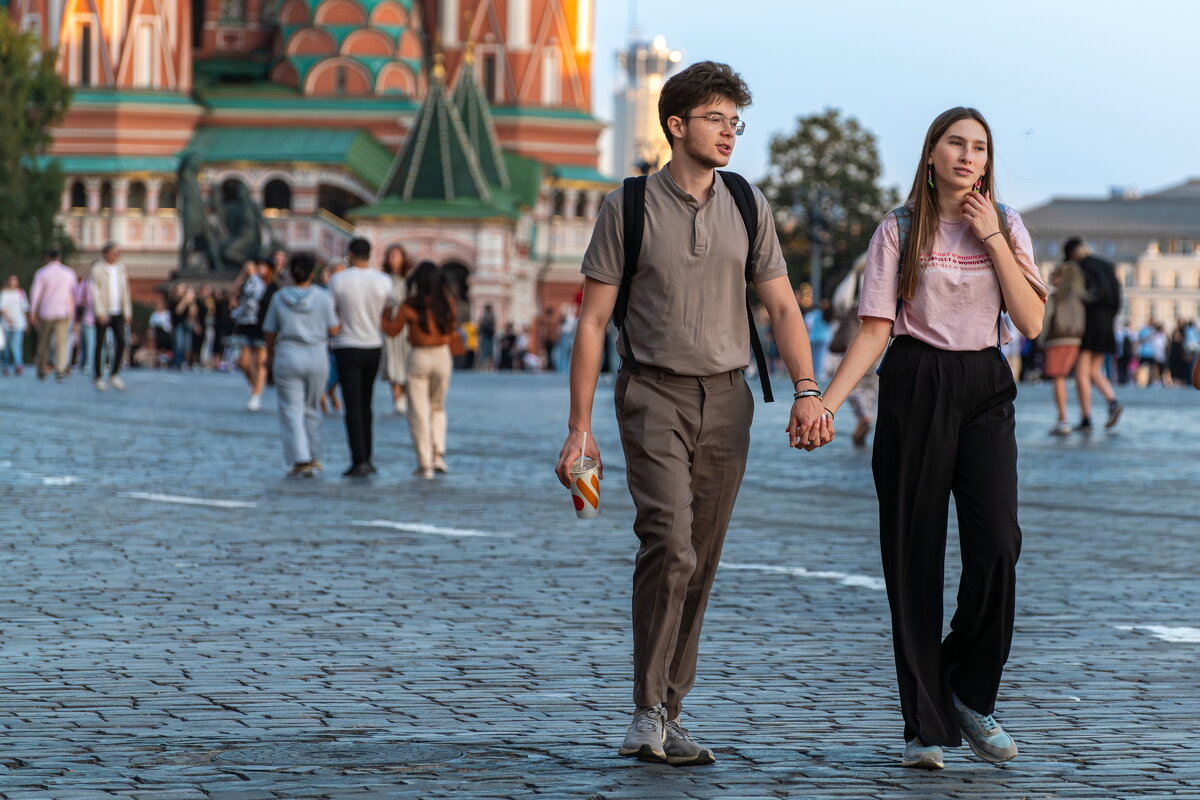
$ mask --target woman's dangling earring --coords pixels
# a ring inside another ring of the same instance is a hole
[[[927,184],[931,189],[935,188],[932,171],[931,165],[927,165]]]
[[[982,184],[982,178],[976,180],[976,182],[973,187],[973,191],[977,192],[981,192]]]

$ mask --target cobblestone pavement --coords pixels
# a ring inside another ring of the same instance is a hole
[[[450,399],[452,473],[431,483],[415,478],[405,422],[387,413],[377,416],[376,478],[355,484],[337,477],[346,461],[340,418],[325,421],[327,475],[311,481],[285,481],[271,393],[261,414],[243,412],[244,387],[234,376],[130,373],[129,392],[96,394],[85,381],[0,380],[0,657],[0,795],[9,800],[354,798],[1200,798],[1200,392],[1157,390],[1123,392],[1129,410],[1116,432],[1052,440],[1048,387],[1025,387],[1018,402],[1024,542],[1016,638],[997,713],[1021,744],[1021,758],[1002,768],[983,764],[965,748],[949,751],[944,773],[917,773],[897,767],[901,739],[868,455],[843,440],[809,455],[783,447],[786,403],[758,407],[751,461],[706,623],[699,682],[685,709],[685,722],[719,753],[714,767],[676,769],[616,757],[630,707],[628,606],[634,542],[608,387],[597,396],[597,434],[609,462],[601,519],[579,522],[550,471],[565,429],[566,383],[556,376],[456,375]],[[952,543],[947,598],[952,600],[958,552]]]

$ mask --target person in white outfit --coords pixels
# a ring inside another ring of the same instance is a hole
[[[119,374],[126,347],[126,326],[132,315],[132,303],[126,267],[120,260],[120,250],[115,243],[109,242],[103,249],[102,258],[93,264],[90,271],[91,293],[96,332],[93,359],[93,373],[95,388],[103,392],[109,383],[118,390],[125,390],[125,385]],[[108,384],[104,380],[104,345],[108,329],[112,330],[114,344]]]
[[[349,243],[347,254],[350,267],[334,275],[329,286],[342,329],[332,342],[345,408],[345,421],[352,464],[342,475],[352,478],[364,478],[376,472],[372,460],[373,428],[373,393],[381,359],[384,337],[381,326],[385,311],[391,303],[393,285],[390,278],[369,265],[371,247],[367,239],[355,238]]]
[[[402,334],[386,338],[384,348],[384,366],[386,377],[391,386],[394,412],[398,415],[406,415],[408,406],[406,396],[407,374],[407,362],[409,354],[408,338]],[[394,244],[385,251],[382,270],[393,280],[393,312],[397,312],[407,296],[406,279],[413,266],[403,248]]]

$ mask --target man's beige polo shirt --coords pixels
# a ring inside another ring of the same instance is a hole
[[[647,179],[645,225],[638,265],[631,285],[628,313],[622,334],[632,346],[632,353],[637,362],[686,376],[705,376],[747,367],[751,356],[745,306],[745,267],[748,245],[746,228],[734,200],[723,180],[714,175],[713,191],[704,206],[678,186],[665,167]],[[582,274],[606,284],[620,285],[624,266],[623,237],[623,187],[606,196],[582,264]],[[757,240],[754,245],[755,284],[788,274],[767,200],[755,186],[758,213]]]

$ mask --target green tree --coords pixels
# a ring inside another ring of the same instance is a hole
[[[42,51],[39,39],[31,33],[21,33],[9,20],[7,12],[0,10],[0,198],[0,270],[28,277],[36,267],[43,253],[51,247],[64,247],[65,237],[55,220],[63,186],[63,177],[58,166],[43,157],[51,139],[51,128],[62,119],[71,98],[71,91],[55,70],[57,55],[54,51]]]
[[[778,214],[780,239],[794,281],[811,280],[810,265],[812,241],[820,242],[823,254],[822,295],[827,297],[866,247],[881,217],[900,202],[895,188],[880,186],[881,165],[875,136],[851,116],[843,117],[839,110],[830,108],[819,114],[799,118],[794,133],[773,135],[770,144],[770,170],[761,187]]]

